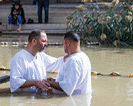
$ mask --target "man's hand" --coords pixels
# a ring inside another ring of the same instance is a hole
[[[50,85],[52,88],[52,83],[56,82],[55,81],[55,79],[51,77],[46,79],[48,80],[47,81]]]
[[[35,81],[35,86],[39,89],[46,91],[48,91],[48,87],[50,87],[50,85],[47,81],[43,80],[44,81]]]
[[[46,81],[54,81],[55,83],[55,79],[51,77],[50,77],[46,79],[48,80]]]
[[[60,91],[62,91],[62,89],[59,84],[59,82],[55,82],[55,79],[50,77],[51,78],[47,78],[47,80],[50,85],[50,87],[51,87]]]
[[[52,82],[55,82],[55,79],[51,77],[46,79],[48,80],[47,81],[50,85],[50,86],[49,90],[53,88],[52,86]]]
[[[40,81],[34,80],[30,80],[32,81],[27,81],[19,88],[27,88],[33,86],[34,86],[39,89],[46,91],[48,91],[48,87],[50,87],[50,85],[46,80]]]

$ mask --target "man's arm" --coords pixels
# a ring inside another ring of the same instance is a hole
[[[47,66],[46,69],[47,72],[60,72],[61,68],[62,70],[63,62],[63,57],[59,57],[57,60]]]
[[[44,80],[43,81],[33,80],[26,80],[24,77],[25,72],[26,74],[26,65],[23,59],[24,58],[18,57],[20,58],[13,58],[11,61],[11,65],[10,80],[10,86],[11,92],[13,92],[19,88],[27,88],[32,86],[36,86],[34,87],[44,90],[48,90],[48,86],[49,88],[50,84]],[[27,75],[26,77],[28,77]]]
[[[36,86],[36,88],[47,91],[49,86],[50,86],[50,84],[44,80],[43,81],[39,81],[34,80],[30,81],[26,81],[20,88],[27,88],[32,86]]]
[[[59,84],[59,82],[56,82],[53,80],[50,81],[49,79],[48,82],[52,88],[56,89],[60,91],[63,91]]]

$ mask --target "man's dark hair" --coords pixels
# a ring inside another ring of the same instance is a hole
[[[64,39],[67,39],[65,38],[70,39],[77,42],[80,41],[80,37],[77,33],[73,31],[70,31],[66,33],[64,37]]]
[[[29,43],[32,42],[33,39],[39,37],[41,37],[41,32],[44,32],[45,34],[45,31],[39,30],[37,31],[33,31],[29,34],[28,41]]]

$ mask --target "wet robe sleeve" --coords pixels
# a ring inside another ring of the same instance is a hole
[[[47,72],[60,72],[60,70],[61,70],[63,65],[63,61],[64,57],[61,57],[59,58],[54,62],[53,63],[48,65],[46,68]]]
[[[24,74],[24,71],[26,71],[24,60],[21,58],[17,58],[19,59],[14,60],[16,59],[11,60],[11,65],[10,80],[10,84],[11,92],[14,92],[16,90],[25,83],[26,79],[23,78]]]
[[[52,65],[57,59],[57,58],[50,56],[44,53],[41,54],[41,55],[43,58],[44,65],[46,69],[47,70],[50,65],[51,67],[51,63]],[[49,72],[51,72],[50,69]]]

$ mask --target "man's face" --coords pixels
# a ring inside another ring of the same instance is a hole
[[[69,47],[68,43],[69,43],[68,39],[64,39],[63,37],[63,41],[64,49],[65,53],[68,53],[68,47],[69,49],[68,45]]]
[[[38,38],[37,43],[37,48],[39,52],[44,51],[45,48],[47,44],[47,35],[45,33],[41,32],[41,37]]]

